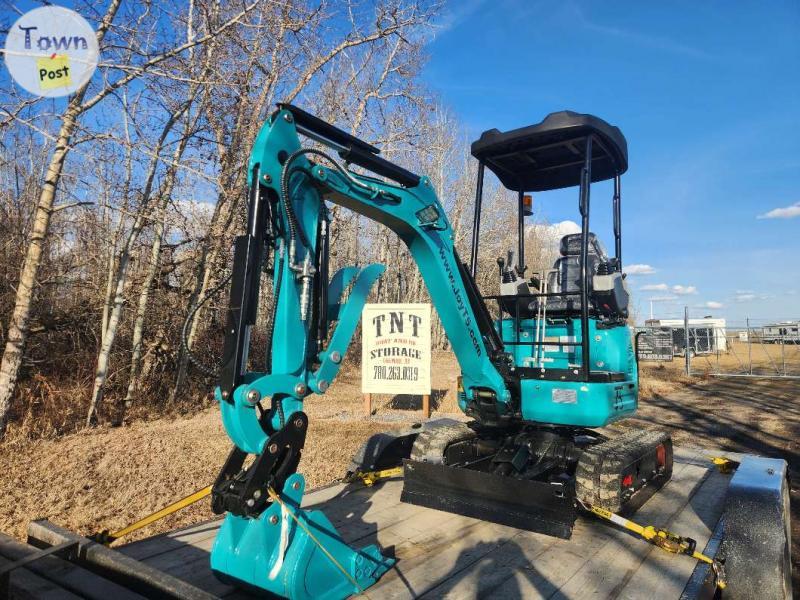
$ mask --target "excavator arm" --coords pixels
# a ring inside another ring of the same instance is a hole
[[[371,286],[383,272],[383,266],[346,267],[328,280],[327,221],[326,201],[337,204],[389,227],[409,246],[462,370],[465,393],[462,408],[467,411],[472,403],[490,404],[499,419],[511,417],[515,410],[509,385],[501,372],[506,363],[501,342],[472,279],[455,251],[453,230],[428,178],[417,176],[380,158],[372,147],[294,107],[283,105],[261,129],[250,157],[248,233],[236,239],[233,278],[222,371],[218,391],[225,421],[236,445],[248,452],[260,452],[268,434],[280,428],[301,407],[303,398],[310,393],[324,393],[338,372]],[[264,372],[247,372],[249,332],[255,321],[262,271],[272,272],[274,307],[269,322],[267,361]],[[386,182],[348,170],[326,150],[301,146],[299,133],[304,133],[360,165],[406,184]],[[245,423],[260,419],[256,404],[272,399],[267,428]],[[335,326],[330,337],[327,330],[333,322]],[[341,297],[351,288],[346,303]]]
[[[345,267],[330,277],[328,271],[328,202],[339,205],[387,226],[406,243],[419,269],[462,370],[464,394],[459,400],[462,409],[491,425],[517,417],[519,409],[503,371],[510,368],[502,344],[474,282],[455,251],[453,230],[428,178],[410,172],[379,157],[377,149],[295,107],[281,104],[258,134],[248,165],[248,231],[235,239],[233,272],[222,363],[216,391],[224,426],[234,446],[212,490],[212,507],[216,513],[228,512],[212,554],[212,567],[219,573],[285,596],[301,597],[293,586],[308,586],[307,577],[277,577],[286,570],[291,551],[286,544],[286,533],[264,525],[265,520],[293,527],[270,497],[283,489],[284,497],[298,506],[304,481],[296,472],[309,421],[301,408],[308,393],[324,394],[338,373],[371,288],[385,268],[381,264]],[[273,299],[267,321],[266,362],[259,370],[249,370],[248,351],[262,284],[271,275]],[[373,547],[356,554],[370,557],[372,568],[355,569],[349,578],[337,579],[347,568],[331,571],[327,590],[341,589],[340,597],[359,591],[382,573],[389,563]],[[329,562],[309,550],[292,559],[292,573],[323,568],[317,562]],[[297,511],[320,528],[335,531],[321,513]],[[351,164],[385,178],[381,179],[351,171]],[[345,563],[353,551],[338,540]],[[300,134],[318,143],[303,147]]]

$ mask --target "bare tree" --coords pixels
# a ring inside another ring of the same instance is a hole
[[[219,271],[222,251],[226,250],[232,227],[243,223],[242,218],[236,219],[240,199],[244,194],[246,158],[265,115],[277,97],[288,103],[310,92],[319,78],[331,82],[334,78],[326,77],[326,69],[336,70],[340,62],[351,63],[355,52],[368,61],[363,71],[379,69],[382,74],[381,53],[373,53],[372,48],[389,42],[399,48],[405,32],[426,26],[439,5],[428,6],[419,1],[391,1],[378,3],[373,12],[345,11],[351,26],[349,34],[325,26],[332,16],[324,4],[312,10],[290,3],[262,11],[261,28],[252,39],[239,39],[231,51],[240,57],[238,70],[227,78],[242,83],[233,98],[220,98],[222,104],[233,103],[228,120],[221,119],[218,112],[208,115],[219,154],[220,172],[220,189],[215,210],[201,249],[187,309],[188,314],[205,298]],[[173,401],[186,382],[188,359],[182,347],[171,397]],[[188,349],[193,345],[202,319],[199,313],[190,327],[187,343]],[[359,120],[363,120],[371,93],[364,102]],[[326,89],[323,81],[317,89]],[[219,106],[220,101],[208,105]]]
[[[126,236],[118,256],[114,262],[116,266],[114,272],[112,288],[113,292],[108,305],[104,307],[104,316],[108,315],[104,323],[101,346],[98,354],[94,385],[87,415],[87,425],[93,424],[98,403],[102,400],[104,387],[107,375],[111,352],[117,332],[124,302],[124,294],[128,278],[128,269],[134,244],[146,224],[151,213],[152,192],[159,161],[158,158],[169,134],[189,106],[183,102],[170,116],[164,126],[153,153],[138,211],[131,227]],[[185,145],[182,139],[179,148]],[[124,221],[120,220],[120,231]]]
[[[152,56],[141,64],[123,66],[123,74],[111,82],[105,82],[101,89],[87,99],[88,83],[71,97],[61,117],[61,124],[56,138],[54,151],[51,157],[41,190],[24,262],[20,274],[14,306],[0,368],[0,437],[4,433],[7,423],[8,415],[22,360],[29,326],[29,319],[36,281],[43,254],[43,246],[47,237],[53,212],[58,209],[54,203],[65,160],[74,143],[72,137],[82,116],[114,92],[147,73],[152,69],[192,47],[206,42],[238,23],[260,0],[257,0],[213,30],[198,38]],[[117,14],[122,0],[111,0],[97,30],[98,44],[102,47],[103,41]],[[14,118],[14,112],[5,110],[7,116]]]
[[[96,420],[115,423],[150,410],[208,400],[208,381],[194,377],[179,339],[184,319],[219,286],[230,266],[230,241],[245,227],[246,164],[256,134],[279,100],[291,101],[379,147],[386,158],[429,177],[453,224],[456,246],[463,260],[469,260],[476,166],[458,119],[428,91],[420,78],[430,23],[439,8],[438,0],[382,0],[340,3],[285,0],[248,5],[245,10],[213,0],[167,0],[155,15],[150,4],[124,6],[109,19],[100,76],[60,111],[58,104],[21,100],[12,88],[0,87],[0,148],[0,341],[6,346],[0,382],[3,421],[35,420],[39,432],[72,431]],[[336,206],[332,207],[332,270],[348,264],[383,263],[388,266],[371,297],[378,301],[429,301],[425,285],[404,243],[388,228]],[[497,290],[496,258],[510,247],[508,231],[515,228],[516,199],[487,176],[477,281],[487,294]],[[220,351],[225,291],[202,306],[189,329],[189,345],[211,357]],[[528,227],[526,256],[531,267],[547,263],[546,226]],[[446,348],[445,333],[434,315],[434,345]],[[260,299],[265,305],[272,301],[270,286],[265,285]],[[185,32],[185,40],[174,41],[174,31]],[[9,403],[14,386],[17,390],[11,414]],[[57,168],[47,170],[61,152]],[[65,209],[83,203],[82,210]]]

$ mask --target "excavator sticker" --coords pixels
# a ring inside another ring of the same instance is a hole
[[[440,246],[439,253],[454,297],[458,308],[477,356],[481,357],[482,351],[476,335],[472,326],[472,320],[469,315],[469,311],[465,304],[462,296],[456,284],[454,275],[450,267],[444,247]]]

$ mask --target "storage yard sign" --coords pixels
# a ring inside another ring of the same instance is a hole
[[[431,390],[431,304],[366,304],[362,313],[362,392],[366,394],[377,393],[390,393],[420,395],[429,395]]]
[[[647,329],[637,335],[637,358],[641,361],[672,361],[674,356],[673,351],[673,339],[672,332],[668,330],[665,331],[652,329]]]

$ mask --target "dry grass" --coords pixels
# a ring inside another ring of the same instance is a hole
[[[4,492],[0,497],[0,530],[22,538],[29,520],[44,517],[85,534],[105,528],[112,530],[122,527],[212,482],[230,448],[230,442],[224,432],[216,409],[207,409],[192,417],[135,423],[131,426],[91,430],[57,439],[0,446],[0,466]],[[363,440],[373,433],[396,428],[398,424],[378,421],[348,421],[336,419],[312,421],[301,468],[312,488],[340,478],[345,472],[348,461]],[[210,518],[209,502],[204,501],[143,531],[140,537]]]
[[[106,427],[33,442],[22,437],[0,444],[0,479],[5,494],[0,495],[0,529],[22,538],[29,520],[42,517],[86,534],[103,528],[116,529],[212,482],[231,446],[224,433],[216,407],[200,409],[196,414],[165,417],[114,428]],[[699,379],[684,376],[681,361],[662,364],[642,364],[640,376],[641,403],[638,415],[619,424],[623,427],[645,424],[668,428],[679,444],[745,451],[787,458],[796,481],[800,480],[800,410],[797,406],[797,383],[792,381]],[[364,417],[358,370],[348,369],[324,397],[310,397],[305,404],[311,423],[301,468],[313,488],[340,478],[357,447],[373,433],[401,427],[419,418],[419,397],[375,397],[373,417]],[[451,354],[434,357],[432,400],[434,416],[459,416],[454,393],[457,367]],[[209,503],[205,501],[145,529],[130,538],[144,537],[211,518]],[[797,519],[798,489],[793,487],[794,514]]]
[[[800,375],[800,344],[766,344],[755,341],[749,343],[730,336],[727,341],[727,351],[716,354],[702,355],[695,356],[692,360],[692,372],[724,372],[729,373],[748,372],[751,365],[755,373],[768,374],[783,373],[784,369],[789,374]],[[682,358],[679,362],[684,363]]]
[[[641,400],[648,400],[658,396],[664,396],[675,392],[688,386],[700,382],[697,377],[686,375],[682,368],[677,367],[676,362],[655,364],[643,363],[640,368],[640,379],[639,392]]]
[[[121,427],[103,427],[50,439],[29,440],[21,431],[0,445],[0,480],[4,492],[0,497],[0,530],[24,539],[27,523],[33,519],[46,517],[63,526],[87,534],[106,528],[114,531],[212,482],[231,448],[216,407],[202,409],[190,416],[178,415],[147,421],[139,420]],[[360,445],[373,433],[399,428],[420,418],[420,397],[375,397],[373,405],[375,414],[370,419],[364,415],[359,372],[349,368],[324,397],[311,396],[305,403],[311,424],[300,469],[312,488],[337,480],[344,475],[350,459]],[[439,414],[457,411],[453,392],[455,385],[454,362],[448,354],[434,358],[432,408]],[[134,539],[211,518],[209,502],[203,501],[129,538]]]
[[[6,492],[0,496],[0,529],[22,538],[29,520],[44,517],[85,534],[105,528],[112,530],[122,527],[213,481],[230,448],[230,443],[222,427],[216,407],[199,409],[194,415],[176,415],[150,420],[138,420],[122,427],[103,427],[48,439],[31,440],[21,433],[0,445],[0,479]],[[408,396],[374,396],[373,417],[364,417],[359,371],[349,367],[324,397],[311,396],[305,403],[311,423],[301,468],[312,488],[341,478],[350,458],[362,442],[374,433],[400,427],[420,418],[421,398]],[[431,402],[435,416],[461,416],[455,397],[457,366],[451,354],[440,354],[434,358],[432,373],[433,392]],[[669,393],[689,382],[685,377],[665,367],[643,367],[643,398]],[[208,502],[204,501],[142,531],[138,538],[212,517]]]

